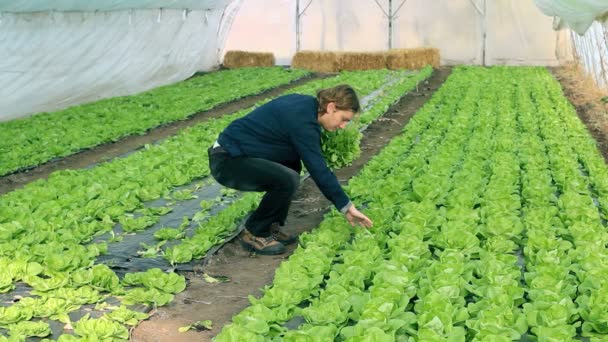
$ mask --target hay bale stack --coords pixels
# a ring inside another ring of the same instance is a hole
[[[352,70],[359,70],[382,69],[387,68],[386,57],[387,57],[385,52],[341,52],[336,54],[340,71],[345,70],[351,71]]]
[[[439,50],[435,48],[421,47],[422,48],[402,49],[391,49],[387,54],[387,67],[390,69],[420,69],[426,65],[430,65],[434,67],[438,67],[440,62]]]
[[[252,52],[244,51],[232,50],[226,52],[223,63],[224,67],[228,68],[251,67],[270,67],[275,65],[275,58],[273,54],[268,52]]]
[[[291,68],[300,68],[318,72],[332,73],[347,70],[394,69],[419,69],[427,65],[438,67],[440,62],[439,50],[435,48],[421,47],[422,48],[402,49],[393,49],[387,52],[341,52],[319,51],[302,51],[295,54],[292,61]]]
[[[299,51],[294,56],[291,65],[292,68],[296,68],[319,72],[330,73],[339,71],[339,68],[336,57],[336,53],[332,52],[318,51]]]

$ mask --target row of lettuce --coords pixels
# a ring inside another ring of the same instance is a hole
[[[250,112],[250,108],[233,114],[210,120],[182,131],[176,136],[132,154],[88,169],[55,172],[46,180],[40,180],[0,197],[0,268],[9,271],[0,273],[0,292],[9,293],[20,283],[32,288],[31,294],[12,305],[0,307],[0,327],[7,330],[12,339],[18,340],[27,336],[46,336],[50,333],[47,319],[70,323],[68,313],[87,305],[95,304],[97,309],[109,311],[101,318],[86,317],[73,324],[75,336],[67,334],[59,336],[61,340],[126,338],[124,324],[135,323],[146,317],[122,306],[110,306],[108,298],[119,299],[123,305],[137,304],[164,305],[172,300],[174,294],[185,289],[184,277],[154,269],[141,273],[128,274],[122,281],[107,265],[95,264],[96,257],[107,252],[107,242],[92,243],[94,238],[115,228],[119,222],[131,232],[145,229],[158,220],[158,216],[169,212],[171,207],[145,208],[145,202],[170,195],[171,189],[209,175],[209,170],[205,150],[229,122]],[[161,252],[166,259],[173,263],[185,262],[205,255],[209,248],[221,242],[236,228],[236,224],[257,202],[257,194],[248,194],[201,225],[194,235]],[[344,83],[351,83],[361,95],[368,94],[382,86],[387,79],[400,73],[383,70],[345,73],[292,90],[292,92],[313,93],[317,89]],[[396,82],[391,86],[400,88],[400,95],[431,73],[428,67],[423,72]],[[388,100],[378,98],[363,115],[365,119],[382,114],[377,108],[386,108]],[[355,124],[345,134],[353,134],[352,144],[343,147],[358,151],[360,135]],[[394,89],[385,89],[393,95]],[[352,153],[352,159],[359,154]]]
[[[301,237],[301,246],[277,270],[273,283],[265,288],[260,298],[250,297],[251,305],[233,318],[214,341],[509,341],[530,340],[543,341],[608,340],[608,284],[606,277],[607,235],[604,222],[607,211],[608,170],[593,140],[562,93],[559,85],[544,68],[496,68],[459,67],[408,124],[401,135],[390,142],[348,185],[350,194],[376,223],[370,232],[350,228],[338,213],[329,213],[317,229]]]
[[[248,68],[218,71],[210,73],[168,86],[161,87],[136,95],[112,98],[72,107],[61,111],[37,114],[31,117],[0,123],[0,176],[22,169],[29,168],[59,157],[67,156],[81,150],[117,140],[128,135],[143,134],[150,129],[166,123],[184,119],[198,112],[208,110],[221,104],[270,89],[308,75],[307,71],[274,67],[272,68]]]

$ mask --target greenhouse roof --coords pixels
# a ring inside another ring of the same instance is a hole
[[[53,11],[110,11],[132,9],[149,9],[156,8],[179,9],[204,10],[211,10],[225,7],[232,0],[220,0],[216,1],[206,0],[168,0],[164,1],[160,0],[108,0],[98,1],[64,0],[48,1],[38,0],[0,0],[0,11],[5,12],[30,12]]]
[[[604,0],[535,0],[535,3],[544,14],[558,18],[554,26],[557,29],[566,25],[580,35],[584,34],[595,20],[604,21],[608,18],[608,1]]]

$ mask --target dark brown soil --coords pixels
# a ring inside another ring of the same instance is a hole
[[[271,97],[276,97],[286,90],[318,78],[326,77],[325,75],[313,74],[313,75],[299,79],[288,84],[274,88],[264,92],[220,105],[212,109],[194,114],[186,119],[170,123],[151,129],[143,135],[134,135],[125,137],[116,142],[96,146],[62,158],[58,158],[32,168],[0,177],[0,195],[19,188],[30,182],[40,179],[45,179],[53,172],[59,170],[84,168],[93,164],[105,161],[137,149],[145,145],[168,137],[187,127],[193,126],[201,122],[235,112],[253,105],[258,101]]]
[[[156,309],[149,320],[143,322],[132,331],[132,340],[145,342],[160,341],[209,341],[221,331],[222,327],[230,322],[231,317],[249,305],[247,295],[259,296],[263,287],[272,282],[275,270],[284,259],[288,258],[295,248],[292,244],[286,254],[278,256],[269,256],[253,255],[244,251],[237,241],[233,240],[221,248],[209,263],[195,273],[186,274],[190,281],[186,291],[177,295],[175,300],[169,306]],[[399,134],[412,116],[443,83],[451,72],[450,67],[436,69],[431,78],[419,86],[418,90],[410,93],[389,109],[383,117],[372,124],[365,131],[361,146],[362,154],[351,166],[336,171],[339,180],[345,183],[354,175],[395,136]],[[312,230],[321,222],[324,213],[332,206],[322,195],[310,177],[301,186],[291,207],[287,222],[290,227],[300,232]],[[213,329],[209,331],[179,333],[177,328],[207,319],[213,321]],[[211,284],[203,281],[202,272],[212,275],[230,277],[231,282]]]
[[[603,156],[605,161],[608,162],[608,103],[602,102],[602,98],[608,97],[608,93],[598,88],[596,84],[588,76],[584,74],[583,70],[575,65],[567,65],[560,67],[555,67],[549,69],[560,83],[565,95],[575,108],[579,117],[585,124],[588,130],[597,142],[598,148]]]

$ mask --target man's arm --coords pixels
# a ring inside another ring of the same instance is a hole
[[[335,175],[328,167],[322,153],[320,143],[320,131],[313,125],[306,127],[293,127],[294,131],[290,131],[290,140],[311,176],[325,197],[333,203],[336,208],[345,214],[352,205],[352,204],[340,185]]]

